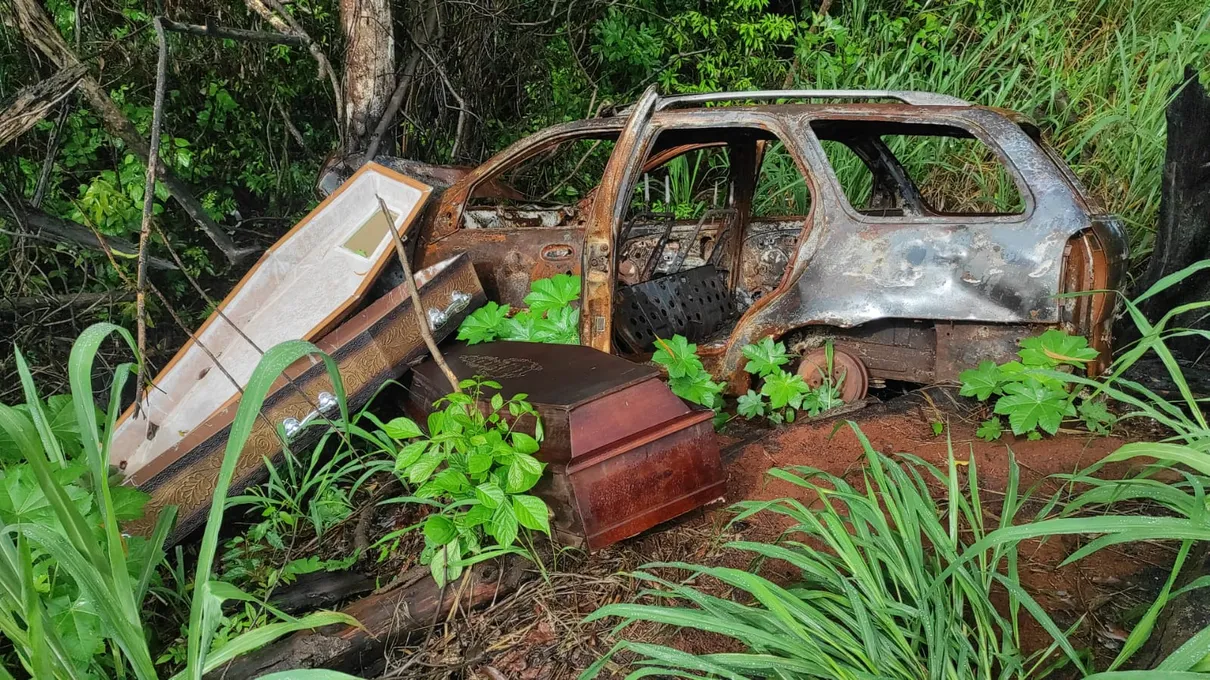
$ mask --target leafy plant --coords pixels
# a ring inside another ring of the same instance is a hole
[[[786,371],[783,366],[789,363],[791,358],[783,343],[774,341],[772,337],[766,337],[756,343],[747,345],[742,351],[747,360],[745,370],[763,381],[760,392],[750,390],[739,398],[737,413],[747,418],[762,416],[777,424],[794,421],[798,411],[804,411],[811,417],[840,405],[839,384],[833,384],[830,378],[823,380],[819,387],[812,389],[799,374]],[[830,343],[827,347],[830,369],[831,359],[831,348]],[[831,376],[831,371],[827,369],[825,376]]]
[[[696,354],[697,346],[679,334],[670,339],[656,339],[657,348],[652,357],[653,362],[664,367],[668,373],[670,387],[674,394],[687,401],[717,410],[722,406],[721,393],[724,386],[713,381]]]
[[[343,442],[333,450],[330,444],[336,433],[329,430],[313,445],[307,458],[301,460],[290,447],[286,447],[280,468],[265,460],[268,479],[265,484],[253,487],[247,495],[230,498],[229,505],[244,504],[260,508],[262,516],[269,526],[264,533],[268,538],[281,535],[296,528],[300,522],[306,522],[319,539],[327,529],[348,517],[353,508],[348,492],[342,485],[365,467],[355,451]],[[329,422],[317,421],[307,426],[330,427]]]
[[[1013,434],[1037,438],[1043,432],[1055,435],[1065,418],[1077,416],[1078,410],[1074,403],[1078,396],[1067,390],[1063,375],[1058,374],[1058,368],[1080,368],[1097,357],[1097,351],[1089,347],[1086,338],[1069,335],[1057,329],[1049,329],[1041,335],[1022,339],[1018,353],[1020,360],[999,365],[991,361],[981,362],[977,368],[964,371],[958,376],[961,382],[960,394],[983,400],[996,398],[994,413],[1006,416]],[[1089,427],[1093,432],[1105,433],[1112,419],[1104,405],[1084,400],[1087,404],[1080,407],[1096,427]],[[976,435],[989,440],[999,437],[1002,425],[999,418],[984,423]]]
[[[531,292],[524,298],[529,309],[520,311],[510,317],[510,306],[489,302],[469,315],[459,328],[458,338],[472,344],[502,340],[524,341],[557,344],[579,344],[579,310],[570,306],[579,299],[581,286],[580,277],[566,274],[559,274],[549,278],[536,280],[531,283]]]
[[[466,392],[448,394],[435,404],[439,409],[428,417],[427,434],[411,419],[400,417],[385,423],[384,433],[403,444],[396,454],[394,470],[402,481],[416,489],[411,496],[396,498],[390,502],[419,502],[437,509],[422,522],[425,546],[420,563],[428,564],[439,585],[458,578],[464,567],[507,552],[529,554],[515,547],[522,528],[550,535],[549,510],[542,499],[526,493],[539,481],[546,466],[533,456],[539,449],[543,431],[537,411],[527,402],[525,393],[504,398],[497,382],[475,378],[462,381],[459,386]],[[414,526],[387,535],[380,543],[389,544]],[[480,410],[479,400],[486,400],[490,409]],[[494,540],[493,546],[484,546],[485,537]],[[487,398],[487,389],[496,391]]]
[[[76,678],[91,671],[96,659],[80,664],[71,650],[72,639],[58,630],[54,621],[66,611],[95,614],[95,622],[71,627],[78,643],[81,631],[96,631],[110,651],[115,674],[150,680],[158,677],[143,630],[142,603],[154,571],[163,558],[162,546],[176,514],[170,510],[161,512],[147,548],[136,552],[119,533],[119,509],[109,483],[109,439],[99,433],[111,431],[118,416],[121,391],[133,369],[129,363],[117,367],[102,430],[93,400],[92,367],[97,350],[109,335],[117,333],[133,350],[136,346],[128,331],[110,324],[95,324],[82,333],[73,346],[69,363],[72,400],[79,424],[92,506],[100,517],[99,524],[90,523],[80,509],[82,498],[73,498],[55,471],[54,439],[23,357],[16,351],[18,371],[32,418],[27,420],[11,407],[0,406],[0,427],[15,442],[33,472],[58,524],[0,521],[0,631],[9,639],[25,672],[36,678]],[[357,623],[345,615],[324,611],[298,619],[282,616],[281,620],[212,647],[224,601],[251,599],[236,587],[212,579],[211,572],[227,493],[237,459],[270,386],[283,369],[301,357],[319,351],[311,344],[297,341],[269,349],[251,376],[231,430],[199,554],[193,589],[185,670],[179,676],[196,680],[236,656],[290,632],[335,623]],[[39,591],[36,561],[52,560],[65,578],[70,578],[87,605],[63,604]],[[331,359],[322,355],[345,411],[340,378]]]

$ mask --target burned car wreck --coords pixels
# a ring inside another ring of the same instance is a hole
[[[1011,355],[1019,339],[1055,327],[1086,336],[1102,356],[1088,367],[1094,374],[1108,362],[1113,295],[1101,292],[1117,286],[1126,262],[1126,239],[1119,220],[1104,213],[1026,117],[931,93],[878,91],[772,91],[660,97],[650,89],[636,104],[615,115],[555,125],[518,141],[476,168],[437,168],[409,161],[375,160],[407,173],[419,173],[436,187],[411,245],[417,269],[466,252],[491,299],[519,304],[530,281],[563,272],[582,276],[581,343],[642,360],[656,338],[680,333],[698,345],[704,364],[736,394],[749,387],[741,347],[771,335],[804,353],[800,373],[818,374],[818,345],[831,338],[838,363],[850,377],[845,399],[861,398],[870,382],[897,380],[924,383],[952,380],[965,368]],[[557,173],[542,165],[559,154],[576,159],[573,173]]]

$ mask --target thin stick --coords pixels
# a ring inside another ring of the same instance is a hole
[[[152,19],[158,43],[157,71],[148,155],[144,188],[142,217],[138,251],[138,259],[136,279],[136,315],[138,352],[140,356],[146,356],[146,311],[145,304],[147,279],[147,247],[150,236],[152,216],[153,212],[165,89],[167,52],[164,30],[160,16]],[[135,417],[139,414],[145,384],[145,362],[139,361],[137,367],[136,383]]]
[[[432,357],[447,379],[454,393],[461,393],[457,378],[446,362],[438,347],[431,333],[427,316],[422,303],[405,251],[403,241],[395,226],[392,214],[381,196],[375,195],[387,221],[388,227],[395,243],[396,252],[402,267],[406,285],[413,303],[413,309],[421,335]]]
[[[276,32],[266,32],[216,26],[212,24],[200,25],[181,23],[165,19],[161,21],[165,30],[180,32],[198,36],[241,41],[274,44],[283,44],[300,47],[308,47],[307,41],[302,36]]]

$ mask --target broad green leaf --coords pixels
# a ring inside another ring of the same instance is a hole
[[[742,416],[749,419],[764,415],[766,410],[763,396],[753,390],[749,389],[746,394],[739,396],[737,403],[737,413]]]
[[[450,468],[446,468],[438,473],[432,480],[437,487],[451,494],[459,494],[469,489],[471,485],[469,480],[463,472]]]
[[[1073,336],[1057,329],[1049,329],[1039,336],[1025,338],[1020,341],[1021,349],[1018,353],[1024,366],[1048,368],[1063,364],[1081,367],[1098,356],[1098,352],[1088,346],[1087,339],[1081,336]]]
[[[535,314],[541,314],[550,310],[567,307],[571,303],[579,299],[581,284],[580,277],[566,274],[558,274],[550,278],[534,280],[531,284],[531,292],[523,299],[530,311]]]
[[[512,432],[511,437],[512,445],[516,452],[523,454],[532,454],[538,451],[540,447],[537,441],[531,436],[523,432]]]
[[[495,538],[498,544],[505,547],[512,545],[516,540],[518,529],[518,520],[511,504],[504,503],[497,508],[487,526],[488,534]]]
[[[688,342],[686,338],[680,335],[675,335],[670,339],[657,339],[654,344],[657,348],[652,357],[653,362],[665,367],[671,379],[683,378],[687,376],[693,376],[705,370],[696,354],[696,345]]]
[[[502,306],[495,302],[489,302],[472,312],[464,320],[458,330],[457,339],[465,341],[470,345],[496,340],[501,334],[501,326],[507,319],[510,309],[508,305]]]
[[[791,361],[783,343],[774,341],[773,337],[765,337],[757,343],[747,345],[742,349],[743,354],[748,360],[745,365],[745,371],[755,374],[760,377],[764,377],[776,371],[782,370],[780,367]]]
[[[961,383],[960,394],[964,396],[972,396],[981,401],[989,399],[991,395],[998,392],[1003,377],[999,367],[993,361],[982,361],[977,368],[963,371],[958,375]]]
[[[540,531],[549,535],[550,532],[548,510],[546,503],[538,497],[527,495],[514,495],[512,499],[515,516],[520,525],[532,530]]]
[[[497,483],[490,481],[478,485],[475,489],[475,495],[484,506],[493,510],[505,501],[505,493]]]
[[[760,393],[769,397],[769,406],[773,409],[781,409],[787,406],[797,408],[801,405],[803,396],[811,391],[801,376],[782,371],[772,374],[766,378]]]
[[[440,464],[445,460],[445,457],[438,447],[434,446],[424,453],[408,470],[408,482],[414,485],[426,482]]]
[[[1000,438],[1003,432],[1001,419],[996,416],[982,422],[976,432],[976,437],[989,442],[994,441]]]
[[[469,473],[473,475],[478,475],[490,469],[494,461],[493,451],[480,449],[473,452],[467,457],[467,468]]]
[[[1057,433],[1064,416],[1075,416],[1076,412],[1069,400],[1069,396],[1066,392],[1048,387],[1032,379],[1022,383],[1009,383],[1003,387],[1005,395],[998,400],[994,409],[996,413],[1008,416],[1010,425],[1014,434],[1020,435],[1039,428],[1051,434]]]
[[[544,468],[542,463],[532,456],[524,453],[518,453],[514,458],[514,463],[524,472],[531,475],[540,475]]]
[[[714,408],[719,402],[719,396],[724,386],[713,381],[708,373],[702,369],[695,373],[677,378],[670,378],[669,386],[673,393],[684,400],[710,408]]]
[[[437,514],[429,516],[425,521],[423,529],[426,541],[430,545],[440,546],[448,543],[457,536],[457,530],[453,521],[443,515]]]
[[[414,464],[429,447],[432,443],[426,439],[421,441],[413,442],[403,447],[396,456],[396,462],[395,469],[401,471]]]
[[[423,436],[424,434],[419,425],[409,418],[403,417],[398,417],[386,423],[383,428],[386,433],[393,438],[399,440],[409,439]]]

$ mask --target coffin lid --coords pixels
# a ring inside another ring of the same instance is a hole
[[[502,341],[459,347],[448,351],[444,356],[452,371],[461,379],[477,375],[501,383],[504,396],[522,393],[529,395],[529,401],[557,409],[570,410],[641,382],[660,377],[659,371],[648,365],[638,364],[616,356],[579,345]],[[436,370],[429,362],[418,368],[419,376]],[[445,384],[438,374],[434,373],[435,381],[438,385]]]

